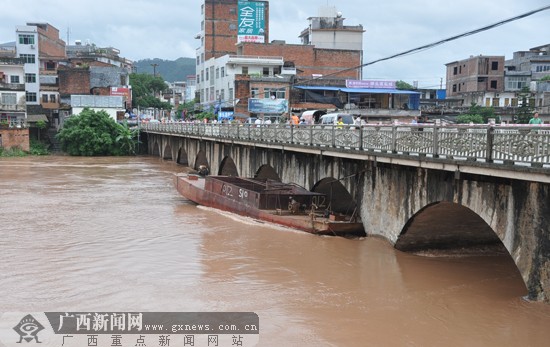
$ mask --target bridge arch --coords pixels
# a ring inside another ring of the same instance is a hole
[[[164,149],[163,154],[163,159],[168,160],[172,160],[172,148],[170,144],[168,143],[167,143]]]
[[[186,150],[182,147],[178,150],[176,161],[178,164],[187,166],[189,165],[188,154]]]
[[[327,196],[327,205],[328,209],[334,212],[350,215],[357,213],[357,204],[350,193],[341,182],[341,181],[332,177],[328,177],[322,179],[315,184],[311,190],[311,191],[324,194]]]
[[[210,165],[207,158],[206,153],[204,150],[200,150],[197,154],[195,159],[195,163],[194,164],[193,169],[198,170],[201,165],[203,165],[209,168],[210,170]]]
[[[221,161],[218,175],[229,176],[234,176],[238,177],[240,175],[239,174],[238,170],[234,161],[231,157],[227,156]]]
[[[275,180],[280,182],[282,181],[279,175],[273,167],[267,164],[264,164],[256,171],[255,178],[260,179],[268,179]]]
[[[157,156],[160,157],[160,144],[156,141],[151,144],[151,152],[153,156]]]
[[[500,252],[507,251],[499,237],[485,221],[482,217],[467,207],[456,203],[445,201],[440,201],[426,206],[413,215],[404,226],[395,244],[395,248],[402,251],[411,252],[430,249],[456,249],[472,247],[489,247]]]

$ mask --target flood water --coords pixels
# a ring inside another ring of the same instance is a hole
[[[44,158],[0,158],[0,312],[25,311],[185,311],[255,311],[260,317],[260,346],[548,346],[550,342],[550,305],[525,302],[520,298],[528,293],[510,256],[424,257],[398,252],[385,240],[377,238],[348,239],[335,237],[320,237],[267,225],[196,206],[179,196],[172,183],[172,175],[185,168],[153,157],[127,158],[79,158],[53,156]]]

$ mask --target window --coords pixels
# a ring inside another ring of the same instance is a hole
[[[242,69],[242,74],[244,75],[248,75],[248,67],[243,66]]]
[[[196,59],[196,65],[200,65],[200,56],[197,56]]]
[[[487,81],[487,77],[478,77],[477,81],[479,82],[477,83],[482,83]]]
[[[56,69],[56,65],[55,62],[49,61],[47,62],[45,62],[45,69],[49,71],[55,70]]]
[[[223,88],[221,91],[221,100],[225,100],[225,92],[224,94],[225,90]]]
[[[518,99],[516,98],[512,98],[511,101],[511,106],[513,107],[517,107],[518,105]]]
[[[210,101],[214,101],[215,100],[214,98],[215,94],[214,91],[214,87],[210,87]]]
[[[236,8],[230,8],[229,11],[230,14],[236,14],[237,12],[236,13]]]
[[[495,107],[499,107],[500,101],[500,99],[498,98],[493,98],[492,100],[492,104],[491,106]]]
[[[24,34],[20,34],[19,37],[19,43],[22,44],[26,45],[35,44],[35,39],[34,35]]]
[[[453,75],[457,75],[458,71],[458,67],[454,67],[453,70]]]
[[[286,97],[286,90],[283,86],[283,88],[264,88],[264,98],[271,98],[273,97],[277,99],[285,99]]]
[[[463,73],[462,72],[462,66],[460,66],[459,69],[459,74]]]
[[[42,97],[42,102],[44,103],[48,103],[48,96],[47,94],[43,94]]]
[[[281,69],[279,65],[278,67],[274,67],[273,72],[274,75],[279,75],[281,73]]]
[[[50,97],[50,103],[56,103],[56,96],[55,94],[51,94]]]
[[[17,104],[17,100],[16,93],[2,93],[1,96],[1,103],[4,105],[15,105]]]
[[[263,70],[263,75],[265,76],[269,76],[270,72],[269,68],[268,67],[264,67]]]
[[[233,88],[229,88],[229,100],[233,100],[234,97]]]
[[[224,77],[225,75],[225,68],[223,67],[221,67],[221,77]]]
[[[230,23],[229,26],[229,30],[234,31],[238,28],[237,27],[236,24],[232,23]]]
[[[16,76],[10,76],[10,83],[15,84],[19,84],[20,82],[20,76],[14,75]]]
[[[37,100],[37,94],[34,92],[27,92],[26,95],[26,102],[36,102]]]
[[[200,75],[197,74],[196,79],[197,83],[200,83],[201,79],[200,81]]]
[[[498,61],[493,61],[491,65],[491,69],[494,71],[498,70],[499,66]]]
[[[528,86],[529,78],[527,77],[507,77],[506,82],[506,89],[509,90],[519,90],[526,86]]]
[[[455,83],[452,87],[452,92],[457,92],[457,86]]]
[[[24,63],[34,64],[36,61],[35,55],[31,54],[22,54],[21,53],[20,58],[23,59]]]
[[[208,81],[209,79],[209,70],[207,67],[205,70],[206,72],[205,81]]]
[[[490,84],[490,88],[493,89],[497,89],[497,81],[495,80],[491,80]]]
[[[220,73],[219,75],[220,69],[218,68],[216,68],[215,73],[216,79],[219,79],[220,77]]]
[[[259,88],[251,88],[251,97],[253,98],[257,98],[259,95]]]
[[[25,83],[36,83],[36,74],[28,73],[26,74],[25,75]]]

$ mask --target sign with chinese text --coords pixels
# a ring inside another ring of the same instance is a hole
[[[396,81],[371,80],[346,80],[346,88],[350,88],[383,89],[396,89]]]
[[[288,112],[288,100],[284,99],[271,99],[267,98],[261,99],[254,99],[250,98],[248,105],[248,111],[252,113],[263,113],[276,114],[280,114]]]
[[[247,1],[239,1],[238,6],[238,42],[265,43],[265,2]]]

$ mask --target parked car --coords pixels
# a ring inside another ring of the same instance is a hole
[[[349,114],[335,113],[330,113],[328,114],[322,115],[319,119],[319,124],[324,125],[333,125],[337,124],[338,118],[342,116],[342,120],[345,125],[352,125],[354,124],[354,120],[353,116]]]

